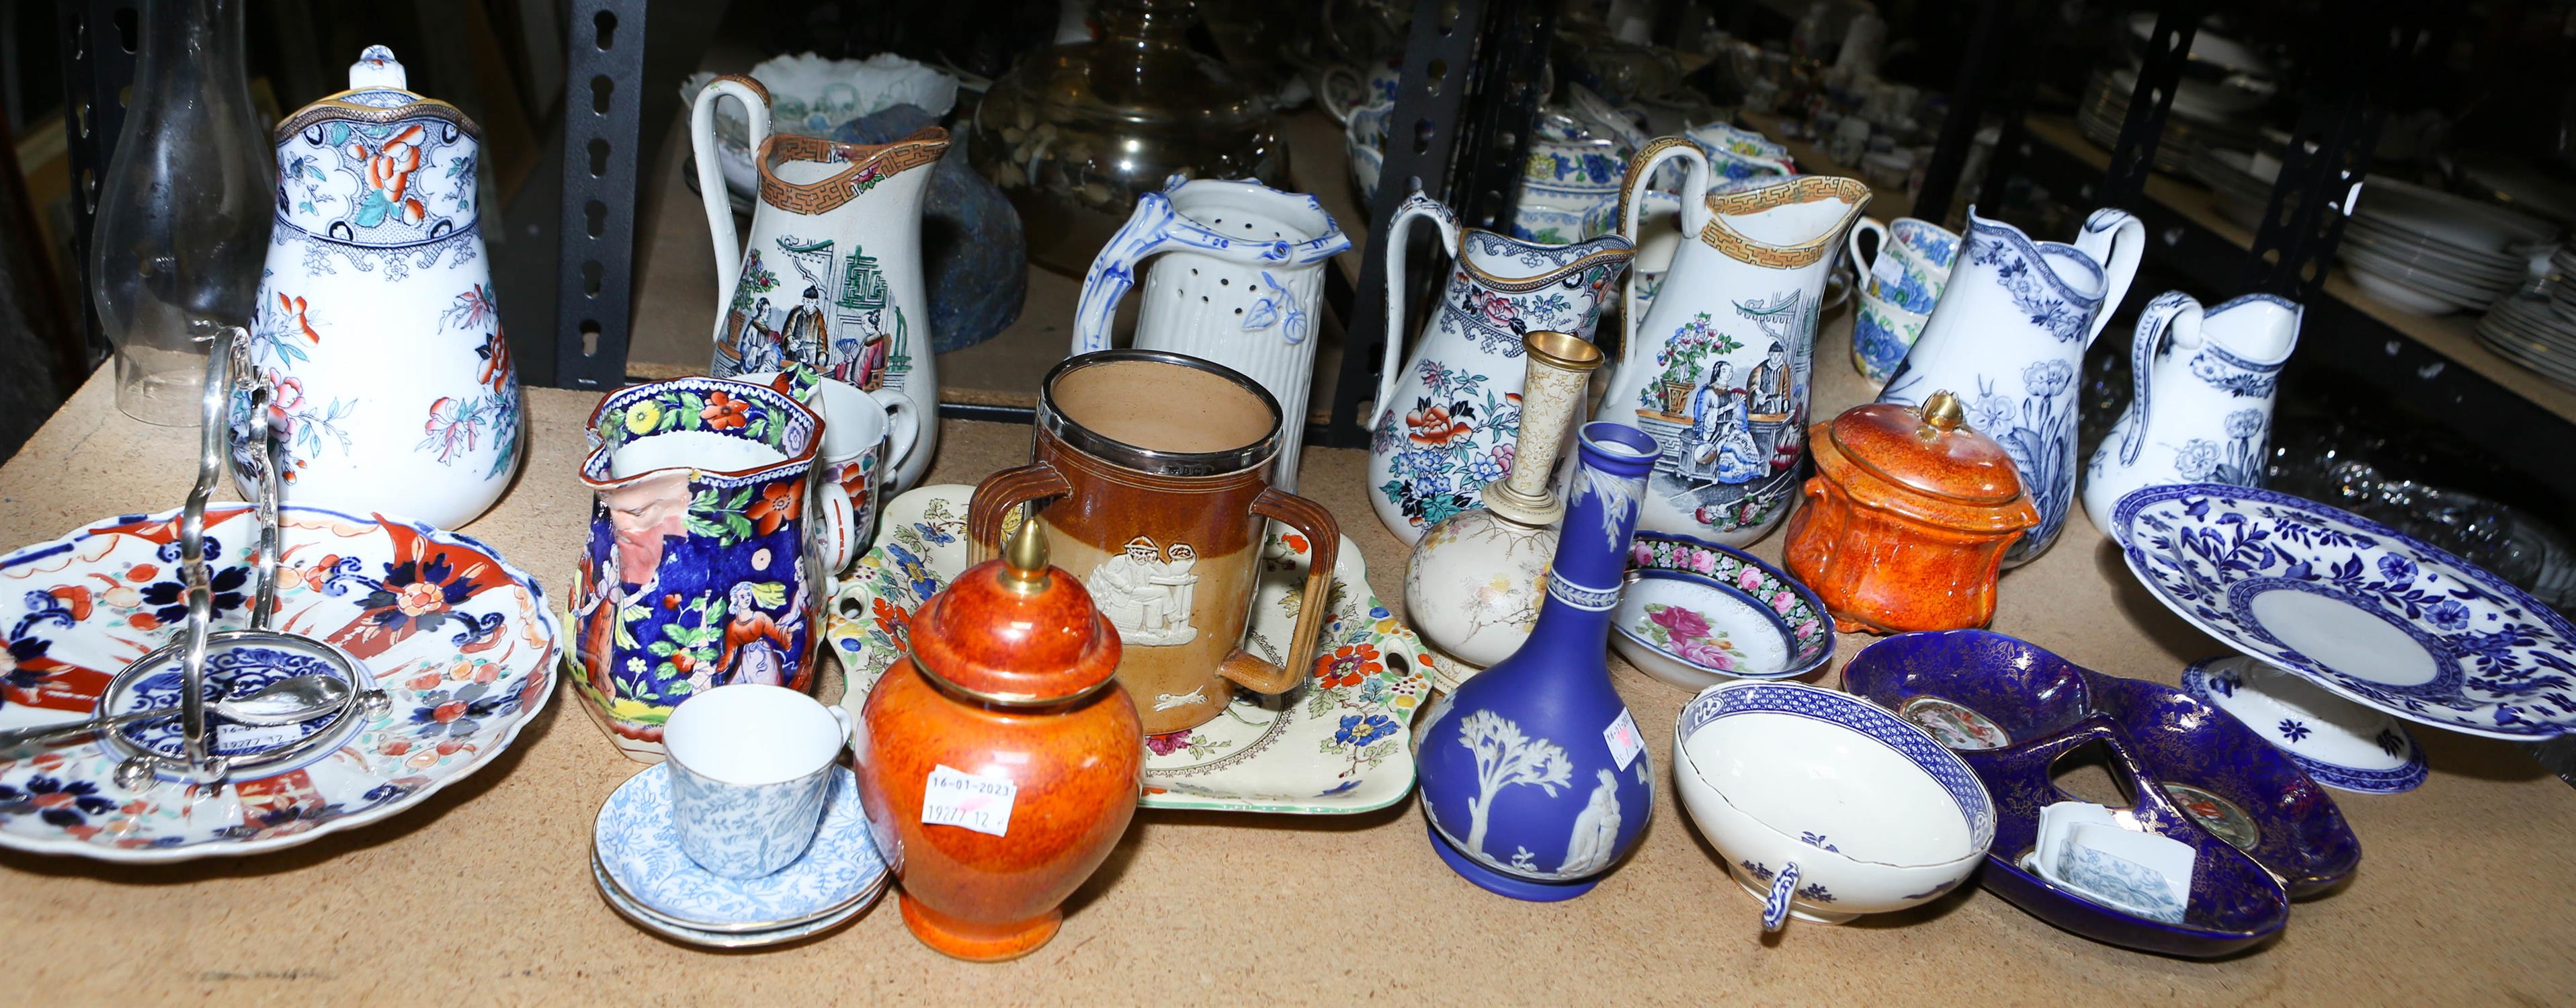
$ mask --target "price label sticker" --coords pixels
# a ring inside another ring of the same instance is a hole
[[[1017,790],[1016,782],[1003,777],[971,774],[943,765],[936,765],[928,777],[922,806],[921,821],[926,825],[951,825],[999,837],[1007,834]]]
[[[1642,752],[1643,746],[1641,734],[1629,711],[1623,708],[1620,714],[1603,732],[1604,739],[1620,770],[1625,771]]]
[[[253,752],[280,747],[296,741],[302,737],[301,727],[293,724],[270,726],[249,726],[233,724],[214,725],[215,745],[218,751],[234,753]]]

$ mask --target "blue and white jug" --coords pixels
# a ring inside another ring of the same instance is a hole
[[[1610,681],[1605,651],[1649,472],[1660,449],[1654,439],[1626,424],[1596,422],[1583,425],[1567,510],[1537,624],[1525,644],[1436,704],[1416,752],[1421,798],[1436,852],[1459,875],[1492,892],[1534,902],[1567,899],[1588,891],[1635,846],[1651,814],[1653,773],[1634,720]]]
[[[2002,444],[2040,516],[2040,524],[2005,554],[2007,568],[2035,559],[2056,541],[2075,497],[2078,376],[2084,351],[2108,323],[2131,283],[2145,242],[2144,225],[2125,211],[2096,209],[2075,243],[2036,242],[2012,225],[1979,217],[1971,206],[1964,248],[1924,330],[1878,400],[1916,407],[1936,391],[1951,390],[1967,407],[1969,424]]]
[[[2303,310],[2296,303],[2271,295],[2246,295],[2206,310],[2188,295],[2175,291],[2159,295],[2143,310],[2135,332],[2132,353],[2134,398],[2090,459],[2082,494],[2085,510],[2103,528],[2120,497],[2147,486],[2205,482],[2261,487],[2279,372],[2295,347]]]

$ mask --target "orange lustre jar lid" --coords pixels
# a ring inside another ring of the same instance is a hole
[[[1829,425],[1834,446],[1853,463],[1889,484],[1920,494],[1972,505],[1989,506],[2007,504],[2022,496],[2022,488],[2008,455],[1995,440],[1965,425],[1963,407],[1952,393],[1942,390],[1930,396],[1919,410],[1892,403],[1871,403],[1847,410]]]
[[[1049,565],[1045,536],[1033,518],[1024,520],[1000,558],[972,567],[922,606],[909,627],[910,648],[916,667],[949,689],[986,702],[1010,706],[1043,706],[1075,699],[1107,685],[1119,662],[1122,647],[1114,627],[1098,612],[1087,589],[1066,571]]]

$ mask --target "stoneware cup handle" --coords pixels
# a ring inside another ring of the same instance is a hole
[[[2133,378],[2132,422],[2126,433],[2120,451],[2120,461],[2123,466],[2135,464],[2143,448],[2150,404],[2150,378],[2156,353],[2169,326],[2177,346],[2197,347],[2203,314],[2203,305],[2181,291],[2169,291],[2154,298],[2142,312],[2135,330],[2132,352]]]
[[[1339,124],[1346,126],[1353,112],[1361,105],[1365,82],[1356,71],[1344,66],[1336,65],[1325,69],[1319,77],[1317,92],[1318,105]],[[1346,89],[1336,86],[1338,82],[1346,82]]]
[[[836,578],[856,559],[859,541],[866,531],[858,528],[854,504],[846,489],[835,482],[817,480],[816,498],[821,510],[820,530],[824,543],[823,557],[826,567]]]
[[[1850,232],[1847,242],[1852,265],[1855,285],[1865,284],[1868,277],[1874,272],[1875,260],[1877,256],[1886,254],[1889,237],[1888,227],[1876,218],[1863,217]],[[1871,254],[1863,255],[1861,238],[1865,235],[1874,235],[1875,239]]]
[[[878,397],[870,393],[885,409],[888,415],[888,429],[886,437],[887,453],[880,472],[888,477],[901,468],[918,446],[921,425],[918,409],[908,397],[902,395]]]
[[[757,164],[772,121],[767,89],[748,75],[727,75],[716,78],[698,94],[692,109],[691,134],[695,166],[711,232],[718,275],[718,315],[719,325],[738,281],[743,250],[738,242],[732,210],[720,165],[718,142],[714,134],[718,98],[734,97],[746,107],[748,149]]]
[[[997,554],[1005,517],[1011,509],[1028,502],[1062,496],[1071,493],[1071,486],[1064,476],[1047,463],[1038,462],[994,473],[979,484],[970,498],[968,522],[970,566],[990,560]]]
[[[2092,212],[2075,244],[2077,248],[2093,258],[2103,269],[2105,276],[2105,294],[2086,337],[2086,347],[2099,336],[2117,311],[2129,288],[2140,263],[2146,239],[2144,223],[2126,212],[2110,208],[2102,208]]]
[[[1392,217],[1386,233],[1387,324],[1384,333],[1384,347],[1376,411],[1363,419],[1362,428],[1373,430],[1378,420],[1397,407],[1393,400],[1396,385],[1404,373],[1403,362],[1406,345],[1405,264],[1409,251],[1406,241],[1409,225],[1418,220],[1429,220],[1436,226],[1441,250],[1455,260],[1461,253],[1458,225],[1452,211],[1419,190],[1405,199]]]
[[[1786,920],[1801,873],[1799,866],[1792,862],[1781,867],[1762,903],[1762,919],[1765,932],[1775,932],[1781,929]]]
[[[1316,642],[1327,613],[1340,536],[1336,522],[1326,509],[1304,498],[1275,489],[1267,489],[1250,505],[1253,515],[1278,520],[1308,538],[1310,566],[1302,591],[1298,620],[1284,649],[1285,667],[1260,660],[1238,646],[1219,669],[1220,675],[1256,692],[1273,695],[1285,692],[1303,680],[1316,655]]]

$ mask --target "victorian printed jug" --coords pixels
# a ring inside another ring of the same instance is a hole
[[[807,689],[818,653],[821,602],[830,587],[825,544],[850,541],[848,499],[838,486],[817,481],[823,423],[819,415],[786,392],[737,380],[691,377],[622,388],[602,398],[587,424],[590,448],[578,475],[595,499],[571,608],[579,673],[575,689],[621,751],[637,759],[660,759],[662,728],[672,708],[699,692],[739,682]]]
[[[1477,503],[1481,488],[1510,471],[1522,415],[1523,341],[1531,333],[1558,332],[1591,342],[1605,291],[1615,282],[1633,254],[1626,239],[1613,235],[1574,245],[1538,245],[1475,228],[1460,229],[1451,211],[1419,192],[1401,204],[1390,226],[1387,257],[1387,334],[1367,480],[1376,514],[1399,539],[1413,543],[1432,525]],[[1401,369],[1406,227],[1418,219],[1432,221],[1455,264],[1445,293]],[[1534,461],[1543,488],[1552,457]],[[1580,404],[1579,394],[1564,415],[1569,421]]]
[[[1623,355],[1594,419],[1636,424],[1660,445],[1644,498],[1640,528],[1692,536],[1727,545],[1748,545],[1774,528],[1796,496],[1805,440],[1814,339],[1820,302],[1836,256],[1871,195],[1868,186],[1855,179],[1809,175],[1733,192],[1711,192],[1711,168],[1705,154],[1687,138],[1665,137],[1646,146],[1631,164],[1621,202],[1622,234],[1637,241],[1644,182],[1665,159],[1681,158],[1688,166],[1679,221],[1684,240],[1650,308],[1642,314],[1629,305]]]
[[[900,394],[920,416],[936,415],[938,391],[921,262],[921,221],[932,168],[950,145],[945,130],[933,126],[888,144],[858,145],[771,131],[767,90],[750,77],[731,75],[715,79],[697,97],[691,121],[697,171],[715,248],[719,290],[731,292],[715,322],[712,376],[778,371],[786,360],[809,363],[837,380],[880,395]],[[758,154],[759,197],[746,244],[738,244],[714,137],[717,99],[728,96],[747,105],[751,146]],[[936,450],[936,425],[923,425],[916,449],[887,474],[889,495],[910,488],[927,469]]]
[[[480,229],[476,172],[480,130],[454,106],[407,91],[405,70],[384,46],[372,46],[350,69],[351,89],[313,103],[277,124],[276,221],[252,324],[254,362],[277,393],[266,409],[282,443],[278,451],[287,502],[360,514],[384,511],[450,529],[469,523],[502,495],[520,461],[522,394],[501,327]],[[236,454],[246,450],[249,400],[238,398],[231,421]]]
[[[1254,379],[1278,401],[1285,418],[1272,484],[1284,492],[1294,490],[1319,332],[1315,318],[1326,262],[1352,244],[1313,195],[1284,193],[1255,183],[1173,177],[1164,192],[1140,194],[1132,216],[1099,252],[1088,271],[1076,310],[1071,356],[1110,348],[1117,303],[1136,282],[1136,269],[1148,256],[1165,256],[1144,280],[1132,348],[1182,353],[1221,364]]]
[[[2295,346],[2303,311],[2296,303],[2270,295],[2246,295],[2205,310],[2190,296],[2175,290],[2158,296],[2141,313],[2132,348],[2134,399],[2090,458],[2082,494],[2085,509],[2098,527],[2109,528],[2112,510],[2123,495],[2148,486],[2201,482],[2262,486],[2278,375]]]
[[[2125,212],[2107,208],[2094,211],[2075,244],[2034,242],[2015,226],[1978,217],[1972,205],[1964,246],[1932,316],[1877,401],[1919,407],[1934,391],[1951,390],[1965,403],[1969,425],[2000,442],[2020,474],[2023,489],[2039,512],[2040,524],[2005,553],[2007,568],[2034,559],[2056,540],[2073,502],[2076,481],[2077,389],[2082,355],[2114,313],[2136,270],[2145,238],[2143,224]]]

